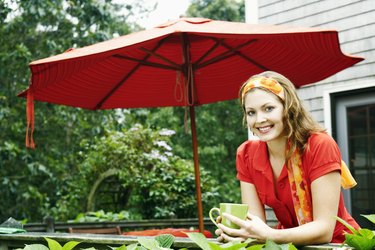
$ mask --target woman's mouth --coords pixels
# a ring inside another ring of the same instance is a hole
[[[272,128],[274,126],[269,125],[267,126],[260,127],[256,128],[258,129],[260,133],[265,133],[269,132]]]

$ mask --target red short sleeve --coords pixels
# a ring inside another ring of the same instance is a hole
[[[309,147],[305,150],[307,150],[304,155],[303,164],[310,178],[310,182],[312,182],[316,179],[330,172],[335,171],[340,171],[341,167],[341,154],[339,148],[337,144],[332,137],[327,134],[323,133],[319,133],[311,135],[308,141]]]

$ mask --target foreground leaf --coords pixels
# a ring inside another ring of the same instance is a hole
[[[175,239],[176,238],[172,235],[168,234],[161,234],[163,235],[159,235],[155,237],[155,240],[159,243],[160,247],[169,248],[172,246]]]
[[[211,248],[209,242],[203,234],[201,233],[191,232],[193,233],[186,233],[190,239],[194,242],[203,250],[211,250]]]
[[[281,249],[280,246],[273,241],[269,240],[267,240],[264,246],[264,249],[268,250],[272,250]]]
[[[80,242],[74,241],[70,241],[66,243],[62,248],[62,250],[71,250],[76,246],[79,244],[80,244]]]
[[[45,238],[46,242],[47,241],[49,249],[52,250],[62,250],[62,246],[55,240],[49,238]]]
[[[279,245],[280,247],[280,249],[285,250],[299,250],[291,243],[287,244],[283,244]]]
[[[124,250],[136,250],[137,249],[138,243],[134,243],[132,244],[131,244],[127,246],[123,245],[125,247]]]
[[[211,250],[222,250],[223,248],[219,246],[219,245],[212,242],[208,242],[209,246]]]
[[[161,250],[161,247],[160,247],[158,242],[155,239],[151,238],[146,238],[140,237],[139,236],[138,241],[141,245],[147,249],[157,250]]]
[[[247,250],[258,250],[262,249],[265,245],[266,244],[256,244],[258,245],[254,245],[247,248]]]
[[[44,246],[46,245],[40,244],[29,244],[31,245],[26,245],[24,249],[23,247],[23,250],[49,250],[48,247]]]
[[[346,227],[354,234],[358,234],[358,231],[348,223],[346,221],[339,217],[335,216],[336,219]]]
[[[229,242],[220,246],[220,249],[230,250],[234,250],[245,249],[245,247],[249,244],[246,242],[242,242],[242,243],[238,241],[232,241],[234,242]]]
[[[374,232],[371,230],[365,228],[361,228],[359,229],[358,230],[358,234],[368,239],[373,239],[375,236]]]
[[[369,239],[360,235],[349,234],[345,234],[345,239],[346,237],[345,243],[352,247],[356,248],[354,249],[367,250],[372,250],[375,246],[375,239]]]
[[[375,224],[375,214],[366,215],[362,215],[362,214],[360,215],[364,217],[373,223]]]
[[[126,245],[122,245],[118,247],[115,247],[109,246],[110,249],[115,250],[128,250],[128,247]]]

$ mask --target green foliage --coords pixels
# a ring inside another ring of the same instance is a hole
[[[205,250],[218,250],[222,249],[229,250],[255,250],[259,249],[272,250],[298,250],[292,243],[286,244],[277,244],[271,240],[267,240],[265,244],[257,244],[254,239],[249,239],[244,242],[238,242],[234,241],[223,244],[218,244],[207,240],[207,239],[203,234],[199,233],[186,233],[190,239],[197,244],[200,249]],[[138,237],[137,239],[138,243],[131,244],[127,246],[123,245],[119,247],[109,247],[113,250],[173,250],[172,246],[174,242],[175,238],[173,235],[166,234],[162,234],[154,237]],[[81,242],[71,241],[67,242],[63,247],[58,242],[54,240],[49,238],[44,238],[48,243],[48,249],[46,246],[39,244],[27,245],[22,249],[16,249],[19,250],[71,250]],[[97,250],[92,247],[84,250]],[[182,248],[179,250],[187,250],[186,248]]]
[[[49,248],[42,244],[28,244],[23,248],[19,248],[15,250],[49,250]]]
[[[265,244],[261,244],[253,245],[247,248],[249,250],[256,250],[260,249],[271,250],[297,250],[297,249],[292,243],[284,244],[277,244],[271,240],[267,240]]]
[[[255,250],[259,249],[274,250],[298,250],[292,243],[286,244],[277,244],[271,240],[267,240],[265,244],[257,244],[255,240],[250,238],[244,242],[239,242],[234,241],[219,245],[213,242],[208,241],[204,235],[200,233],[187,233],[188,237],[199,246],[202,250],[218,250],[222,249],[231,250],[243,250],[248,249]]]
[[[85,155],[86,150],[95,150],[93,145],[110,131],[120,131],[131,128],[137,122],[150,129],[168,128],[177,132],[169,144],[173,146],[173,155],[165,166],[146,159],[142,160],[155,168],[155,172],[148,171],[138,172],[137,182],[142,188],[133,192],[128,204],[141,204],[142,208],[148,205],[167,204],[171,207],[159,206],[153,207],[145,216],[167,217],[180,216],[195,217],[194,184],[191,162],[182,159],[192,159],[191,134],[184,131],[184,108],[173,108],[122,110],[91,111],[39,102],[35,102],[35,129],[36,151],[25,149],[25,100],[18,98],[17,94],[28,86],[30,75],[28,65],[31,61],[63,52],[70,48],[77,48],[131,32],[142,28],[128,20],[136,13],[138,18],[147,13],[141,0],[124,5],[116,4],[111,1],[52,0],[38,1],[10,0],[0,2],[0,186],[2,201],[0,205],[0,219],[4,220],[11,216],[17,218],[27,218],[29,222],[40,221],[47,215],[55,216],[61,220],[75,217],[77,212],[86,207],[84,192],[88,192],[95,177],[110,164],[100,166],[96,164],[97,169],[89,168],[85,170],[83,164],[106,162],[92,154]],[[223,200],[236,202],[240,200],[240,194],[235,175],[235,154],[237,146],[247,137],[246,132],[241,123],[242,119],[241,111],[236,101],[221,102],[196,108],[200,163],[202,170],[203,196],[204,210],[217,203],[215,199],[219,192]],[[216,1],[193,1],[194,8],[189,9],[189,16],[202,16],[215,19],[238,21],[244,20],[243,2],[215,0]],[[117,150],[113,149],[114,154],[111,160],[116,163]],[[143,172],[149,180],[138,180]],[[216,189],[217,182],[226,184]],[[156,183],[157,177],[167,181]],[[127,175],[122,170],[121,178],[125,179]],[[80,179],[87,175],[89,180]],[[169,185],[168,180],[173,180],[173,184]],[[119,150],[124,151],[122,145]],[[146,198],[142,202],[144,193]],[[79,156],[76,152],[82,152]]]
[[[141,245],[143,247],[146,249],[155,250],[172,250],[172,248],[171,247],[174,241],[174,236],[165,234],[164,235],[160,235],[153,238],[141,237],[137,237],[138,241]]]
[[[195,182],[194,169],[191,161],[184,160],[174,154],[170,145],[170,137],[174,132],[167,130],[154,130],[137,125],[130,129],[125,129],[120,132],[114,131],[107,131],[105,135],[93,141],[89,140],[83,140],[82,149],[78,154],[82,157],[81,162],[71,173],[74,177],[65,183],[69,190],[64,198],[69,201],[71,213],[80,209],[85,202],[90,188],[100,174],[112,168],[117,170],[118,179],[123,187],[131,193],[125,208],[132,216],[139,215],[143,218],[196,218]],[[218,184],[202,167],[201,172],[203,201],[217,202],[218,194],[216,190]],[[54,216],[65,216],[61,212]],[[67,202],[62,198],[61,204]]]
[[[64,244],[64,246],[61,246],[58,242],[54,240],[49,238],[45,238],[46,242],[47,241],[49,249],[52,250],[71,250],[81,242],[74,241],[70,241]]]
[[[134,219],[128,211],[121,211],[118,213],[110,212],[106,212],[102,210],[100,210],[95,212],[91,212],[79,213],[74,220],[70,220],[67,222],[73,222],[77,223],[82,222],[102,222],[111,221],[111,222],[128,220],[130,219]]]
[[[375,232],[365,228],[361,228],[357,230],[344,220],[338,217],[336,217],[337,220],[350,230],[352,234],[346,233],[345,236],[345,243],[352,247],[356,249],[367,250],[371,250],[375,248]],[[371,222],[375,224],[375,214],[371,214],[373,215],[361,215],[364,217],[371,221]]]
[[[2,193],[2,202],[0,206],[0,219],[4,220],[10,216],[18,218],[27,218],[31,221],[39,221],[51,211],[57,212],[61,209],[64,213],[69,210],[69,204],[62,204],[61,208],[55,205],[66,192],[65,180],[69,178],[70,169],[77,164],[74,152],[79,151],[79,142],[84,138],[92,138],[102,135],[105,127],[109,129],[121,128],[114,111],[104,111],[96,112],[42,103],[35,103],[35,138],[37,147],[35,151],[27,150],[24,145],[25,139],[25,100],[18,98],[17,94],[28,86],[30,74],[27,64],[34,60],[63,52],[69,48],[83,46],[108,39],[117,35],[129,33],[131,28],[140,28],[126,21],[132,14],[133,8],[105,1],[96,1],[92,0],[84,1],[76,0],[66,1],[58,0],[32,1],[10,0],[0,2],[0,140],[0,189]],[[121,16],[117,12],[125,9],[128,14]]]
[[[192,0],[192,4],[189,6],[188,11],[189,16],[204,17],[212,19],[217,20],[233,21],[244,22],[245,18],[245,7],[244,0]]]

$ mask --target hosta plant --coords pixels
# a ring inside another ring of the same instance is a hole
[[[194,242],[203,250],[256,250],[260,249],[271,250],[298,250],[293,244],[277,244],[270,240],[269,240],[264,244],[256,244],[252,238],[244,242],[232,242],[221,244],[210,241],[201,233],[187,233],[188,237]],[[112,250],[173,250],[172,246],[174,242],[175,238],[173,235],[168,234],[165,234],[154,237],[138,237],[137,242],[129,245],[123,245],[119,247],[107,247]],[[81,242],[72,241],[68,242],[63,246],[53,239],[45,238],[48,244],[48,247],[41,244],[35,244],[27,245],[22,249],[15,249],[18,250],[71,250]],[[94,247],[83,249],[84,250],[96,250]],[[186,248],[182,248],[178,250],[189,250]]]
[[[346,235],[345,233],[345,243],[350,246],[360,250],[371,250],[375,249],[375,232],[365,228],[361,228],[357,230],[344,220],[338,217],[336,217],[336,219],[349,229],[352,233],[352,234],[347,233]],[[361,215],[370,221],[375,224],[375,214],[370,214],[372,215]]]

